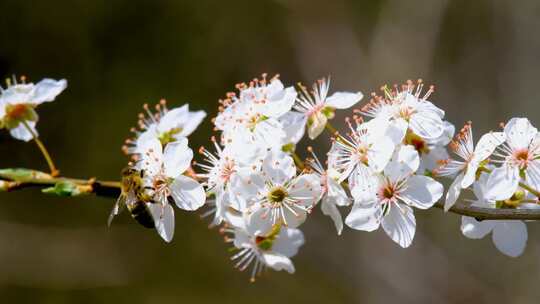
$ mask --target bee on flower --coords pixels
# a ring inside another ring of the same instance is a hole
[[[136,172],[143,172],[140,183],[144,193],[146,205],[153,217],[155,227],[160,236],[167,242],[172,241],[174,230],[174,210],[170,203],[174,202],[178,208],[188,211],[194,211],[204,205],[206,198],[205,191],[198,181],[188,175],[193,156],[193,152],[188,146],[188,138],[182,138],[174,142],[168,144],[163,148],[161,142],[155,138],[150,138],[141,144],[141,157],[134,166]],[[118,207],[113,208],[113,214],[117,214]]]

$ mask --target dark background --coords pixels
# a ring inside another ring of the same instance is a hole
[[[41,1],[0,0],[0,76],[23,75],[36,82],[44,77],[67,78],[70,87],[53,102],[40,107],[38,128],[64,176],[117,179],[126,159],[119,150],[144,102],[154,103],[165,97],[173,107],[188,102],[193,109],[205,109],[211,118],[216,115],[217,101],[238,82],[250,80],[264,72],[280,74],[285,83],[310,83],[320,77],[331,75],[333,89],[370,92],[384,84],[419,78],[438,87],[432,101],[447,111],[447,118],[459,128],[466,120],[473,120],[476,136],[515,116],[527,116],[536,124],[540,121],[538,79],[540,68],[540,4],[536,1],[418,1],[344,1],[209,1],[91,1],[87,0]],[[336,236],[331,221],[316,211],[304,226],[307,242],[295,259],[297,274],[268,272],[254,284],[248,283],[248,275],[234,270],[221,236],[196,214],[177,211],[175,241],[167,246],[154,231],[145,230],[124,214],[108,230],[105,223],[114,200],[88,197],[69,199],[41,195],[36,189],[0,195],[0,298],[2,302],[31,303],[88,303],[116,301],[138,303],[378,303],[394,301],[401,303],[538,303],[540,262],[539,224],[528,223],[530,240],[523,256],[517,259],[505,257],[495,249],[489,237],[480,241],[467,240],[459,231],[460,217],[437,210],[417,211],[418,231],[411,249],[400,249],[381,231],[369,234],[346,229],[341,237]],[[0,134],[0,167],[46,168],[36,146],[11,139],[6,131]],[[208,143],[212,127],[209,118],[190,139],[192,149]],[[319,155],[324,154],[329,141],[321,137]]]

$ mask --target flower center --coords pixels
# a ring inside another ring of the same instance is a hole
[[[392,203],[397,201],[396,195],[397,195],[399,190],[397,189],[395,185],[389,183],[380,188],[378,195],[381,203],[384,204]]]
[[[513,156],[515,162],[520,168],[521,169],[526,169],[528,162],[532,160],[531,156],[528,150],[529,149],[521,149],[514,151]]]
[[[279,204],[283,202],[288,195],[287,190],[282,187],[275,187],[270,191],[268,195],[268,199],[271,203],[275,204]]]
[[[426,142],[421,137],[409,130],[408,130],[405,138],[405,142],[410,145],[414,146],[415,149],[421,154],[426,154],[430,151],[428,146]]]
[[[156,194],[157,194],[162,197],[167,197],[171,194],[170,191],[169,186],[170,182],[166,176],[157,175],[152,181],[152,186]]]
[[[231,160],[226,160],[225,165],[224,163],[221,169],[221,173],[220,176],[221,178],[224,182],[228,182],[232,175],[233,174],[236,172],[234,162]]]
[[[383,190],[382,196],[387,199],[389,199],[393,198],[394,194],[394,189],[393,189],[390,187],[385,187]]]
[[[25,104],[17,104],[13,105],[11,104],[7,104],[5,109],[6,113],[3,122],[7,128],[11,129],[17,127],[21,121],[25,120],[32,121],[37,121],[37,115],[31,105]]]
[[[264,250],[262,251],[267,251],[271,250],[275,240],[280,232],[281,226],[282,225],[278,224],[273,226],[271,230],[267,235],[263,236],[256,236],[255,239],[255,243],[259,249]]]
[[[415,111],[412,107],[403,105],[401,105],[399,109],[398,116],[408,121],[409,121],[411,117],[415,112]]]
[[[360,162],[366,165],[368,165],[368,152],[369,148],[364,144],[361,144],[357,149],[356,151],[358,159]]]

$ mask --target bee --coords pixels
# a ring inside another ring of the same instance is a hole
[[[114,217],[117,215],[126,207],[132,216],[138,223],[147,228],[155,228],[156,224],[152,213],[150,207],[154,202],[153,202],[151,197],[145,193],[144,180],[143,182],[144,174],[144,170],[138,170],[131,167],[127,167],[122,172],[122,177],[121,194],[111,212],[108,221],[108,226],[110,226]]]

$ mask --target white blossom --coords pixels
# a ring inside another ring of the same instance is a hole
[[[367,105],[363,107],[361,113],[369,117],[386,119],[396,128],[401,131],[397,133],[396,141],[401,141],[408,130],[426,140],[439,138],[445,130],[443,121],[444,111],[435,106],[434,104],[427,100],[434,90],[433,86],[422,96],[423,83],[421,81],[415,86],[412,81],[408,81],[400,90],[396,87],[394,90],[390,90],[386,87],[383,88],[384,92],[384,97],[378,96],[374,96]]]
[[[222,102],[224,107],[216,118],[214,122],[217,129],[222,131],[223,142],[228,145],[239,140],[249,142],[266,148],[281,147],[287,135],[282,124],[279,120],[282,116],[289,112],[293,105],[297,94],[293,87],[285,88],[280,80],[276,76],[268,82],[264,74],[261,80],[256,79],[248,85],[245,84],[237,85],[240,90],[239,96],[233,93],[229,94],[227,99]]]
[[[461,190],[470,187],[474,182],[478,171],[484,161],[490,157],[495,150],[504,140],[505,135],[501,132],[491,132],[486,134],[481,137],[475,149],[473,138],[471,123],[467,123],[453,141],[450,146],[454,153],[462,159],[460,160],[448,159],[444,161],[442,166],[436,171],[436,175],[443,176],[456,176],[447,193],[444,208],[446,212],[453,206],[459,197]]]
[[[525,118],[513,118],[504,126],[504,133],[506,141],[493,154],[499,158],[493,163],[499,163],[500,167],[494,169],[491,174],[487,182],[489,190],[486,195],[490,200],[504,200],[510,198],[518,188],[519,183],[523,176],[525,182],[537,189],[540,187],[540,136],[537,129]]]
[[[413,175],[419,165],[419,159],[418,154],[411,145],[401,146],[395,154],[383,173],[376,173],[369,183],[358,185],[351,190],[355,202],[352,209],[345,222],[348,226],[354,229],[368,231],[378,230],[380,224],[391,239],[402,247],[406,248],[412,243],[416,228],[416,224],[412,207],[427,209],[431,207],[439,200],[443,193],[443,186],[431,178],[423,175]]]
[[[212,138],[216,152],[215,155],[201,146],[200,152],[206,157],[205,163],[197,163],[197,165],[203,169],[204,173],[197,175],[206,181],[204,184],[207,194],[214,197],[214,207],[207,215],[215,213],[213,224],[215,225],[219,224],[225,219],[227,211],[229,207],[239,211],[244,207],[239,206],[241,201],[232,192],[231,184],[238,178],[239,173],[246,175],[260,170],[261,162],[257,161],[250,157],[246,157],[246,149],[235,151],[233,146],[229,146],[222,148],[216,140]],[[252,152],[260,155],[262,159],[266,153],[262,154],[261,149],[256,152]]]
[[[175,202],[178,208],[189,211],[195,210],[201,207],[205,202],[206,196],[203,187],[194,179],[183,174],[190,168],[191,161],[193,157],[193,152],[188,146],[188,142],[187,138],[182,138],[174,142],[167,144],[163,150],[160,140],[153,138],[143,143],[141,149],[142,149],[141,158],[136,167],[144,172],[144,187],[154,202],[150,207],[156,224],[156,228],[161,237],[168,242],[172,241],[174,230],[174,212],[172,208],[169,204],[169,197]]]
[[[233,232],[233,237],[232,241],[234,245],[239,251],[230,259],[235,261],[235,267],[242,271],[252,267],[250,280],[253,282],[258,275],[267,267],[271,268],[277,271],[284,270],[291,274],[295,272],[295,268],[290,258],[297,254],[298,250],[304,243],[304,238],[303,234],[300,230],[280,225],[280,224],[269,227],[269,229],[261,229],[261,223],[257,222],[245,222],[240,226],[234,227],[227,232]]]
[[[350,92],[337,92],[330,96],[328,96],[330,81],[323,78],[315,83],[311,92],[308,92],[306,88],[301,85],[301,93],[298,97],[294,108],[297,112],[302,113],[304,117],[303,121],[308,127],[308,136],[312,140],[319,136],[323,131],[329,119],[333,118],[335,109],[346,109],[350,108],[360,101],[364,97],[361,92],[354,93]]]
[[[389,126],[385,120],[379,119],[374,119],[367,122],[361,123],[357,122],[356,128],[349,122],[350,133],[346,136],[339,136],[334,140],[328,156],[328,167],[339,174],[338,182],[342,182],[348,178],[351,188],[372,174],[372,172],[381,172],[385,167],[390,159],[395,148],[396,144],[391,138]]]
[[[189,103],[179,107],[168,110],[166,100],[162,100],[155,107],[156,112],[152,112],[146,103],[143,107],[145,113],[139,114],[138,129],[133,129],[136,136],[135,138],[127,141],[127,145],[123,148],[127,154],[139,154],[141,151],[141,146],[150,138],[157,138],[163,146],[169,143],[179,140],[192,134],[202,122],[206,116],[205,111],[189,111]]]
[[[17,82],[14,76],[12,82],[10,80],[6,89],[0,88],[0,127],[9,129],[12,136],[17,139],[25,141],[29,141],[33,138],[33,134],[38,135],[35,126],[38,120],[38,116],[34,109],[39,105],[45,102],[52,102],[67,86],[67,81],[64,79],[60,80],[44,79],[36,84],[30,83],[26,83],[24,77],[21,84]]]
[[[245,200],[245,211],[252,217],[260,217],[273,225],[281,223],[288,227],[296,228],[305,221],[307,214],[316,203],[320,200],[322,193],[322,189],[319,177],[315,174],[304,174],[296,175],[296,169],[293,159],[285,153],[273,150],[267,155],[263,162],[261,171],[238,178],[233,191],[234,195]]]

